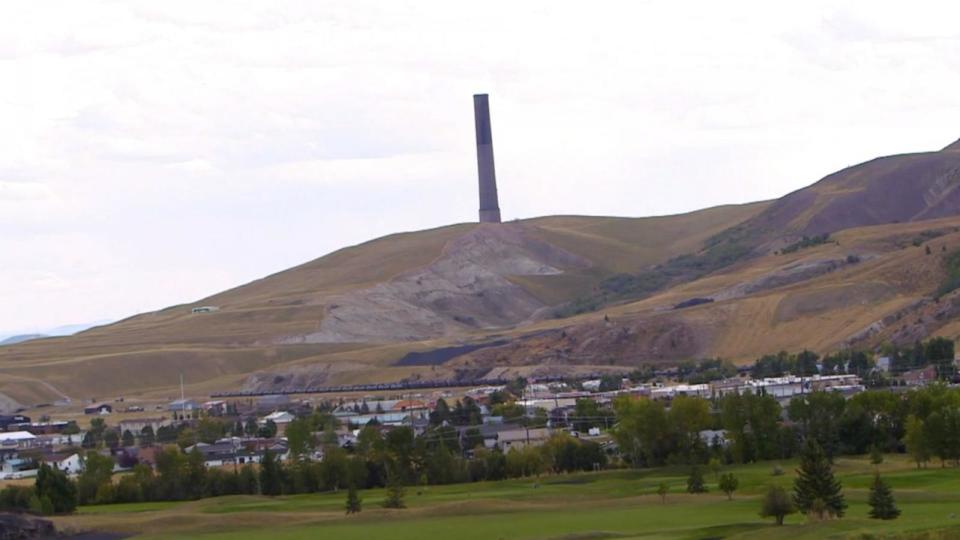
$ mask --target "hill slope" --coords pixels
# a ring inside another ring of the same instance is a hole
[[[714,208],[681,215],[646,218],[554,216],[497,225],[462,224],[425,231],[393,235],[339,251],[291,269],[192,303],[141,315],[72,336],[11,345],[0,349],[0,392],[22,403],[143,392],[168,393],[182,371],[197,393],[241,387],[263,389],[325,384],[509,373],[537,373],[605,369],[715,355],[744,360],[765,352],[806,347],[823,351],[846,346],[871,346],[882,340],[910,340],[937,332],[960,332],[953,296],[935,301],[947,257],[960,247],[960,154],[955,143],[942,151],[881,158],[840,171],[776,201]],[[468,343],[461,354],[429,354],[414,362],[402,360],[411,351],[447,350]],[[829,239],[797,244],[798,238],[829,233]],[[198,306],[215,306],[216,312],[194,313]],[[581,313],[571,318],[556,318],[557,313]]]

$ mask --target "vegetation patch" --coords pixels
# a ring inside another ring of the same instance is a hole
[[[829,233],[824,233],[819,235],[809,236],[804,235],[801,239],[787,246],[780,250],[781,254],[787,254],[799,251],[800,250],[820,245],[825,244],[829,241]]]
[[[603,280],[591,294],[576,299],[561,307],[554,310],[554,317],[562,318],[594,311],[608,304],[641,299],[674,284],[696,280],[747,258],[752,252],[756,244],[755,237],[750,231],[744,228],[734,227],[707,240],[704,249],[699,253],[682,255],[673,258],[664,263],[636,273],[621,273]]]
[[[960,288],[960,248],[946,255],[943,260],[943,267],[945,272],[945,276],[936,292],[936,296],[939,297]]]
[[[714,298],[701,298],[697,297],[686,300],[675,305],[673,309],[677,310],[695,306],[714,302]]]

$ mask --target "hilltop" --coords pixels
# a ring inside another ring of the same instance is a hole
[[[712,208],[680,215],[644,218],[554,216],[497,224],[464,224],[379,238],[212,296],[64,337],[0,347],[0,392],[21,403],[170,391],[182,371],[196,393],[242,388],[267,389],[323,384],[613,369],[717,355],[745,362],[764,352],[810,348],[823,352],[849,346],[870,347],[884,340],[907,341],[933,334],[960,335],[952,292],[943,288],[960,245],[960,153],[956,142],[941,151],[883,157],[834,173],[779,200]],[[404,357],[411,352],[424,352],[416,362]]]

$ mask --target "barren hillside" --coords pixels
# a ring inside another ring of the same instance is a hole
[[[713,208],[681,215],[647,218],[555,216],[495,225],[462,224],[431,230],[393,235],[339,251],[294,268],[191,303],[141,315],[76,335],[0,347],[0,391],[11,404],[117,395],[169,393],[182,371],[196,394],[242,387],[259,389],[407,379],[617,369],[717,355],[743,361],[766,352],[812,348],[823,352],[842,347],[872,347],[885,340],[905,342],[936,333],[953,336],[960,333],[960,298],[941,292],[951,254],[960,249],[960,154],[955,143],[941,151],[880,158],[840,171],[776,201]],[[213,313],[193,313],[198,306],[215,306]]]

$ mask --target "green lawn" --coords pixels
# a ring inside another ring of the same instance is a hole
[[[312,538],[417,540],[454,538],[458,540],[523,539],[579,540],[610,538],[678,539],[727,538],[960,538],[960,486],[960,469],[934,467],[919,471],[898,457],[880,467],[892,487],[903,514],[897,521],[883,522],[867,519],[866,493],[874,468],[864,459],[841,459],[835,464],[850,505],[847,518],[808,524],[803,516],[791,516],[783,528],[758,517],[760,495],[771,482],[791,486],[794,463],[784,463],[785,476],[771,476],[772,463],[726,468],[740,479],[740,489],[731,502],[717,490],[713,474],[706,474],[711,493],[700,495],[684,494],[687,467],[639,471],[615,471],[485,483],[430,487],[423,490],[408,488],[405,511],[380,509],[383,490],[361,491],[365,511],[349,517],[342,512],[346,493],[303,495],[275,498],[236,496],[185,503],[159,503],[86,507],[77,515],[63,520],[74,529],[96,528],[141,534],[141,538],[292,540]],[[654,493],[661,480],[672,486],[665,505]]]

